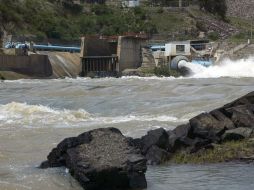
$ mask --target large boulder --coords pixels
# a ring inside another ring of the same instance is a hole
[[[74,176],[86,190],[97,190],[104,189],[102,190],[113,189],[142,189],[147,187],[145,176],[146,169],[147,169],[145,157],[141,155],[140,150],[133,146],[132,147],[131,139],[124,137],[118,129],[112,128],[105,129],[97,129],[84,133],[77,137],[68,138],[64,140],[55,148],[51,152],[48,157],[48,160],[41,165],[42,168],[51,167],[66,166],[69,170],[72,176]]]
[[[141,138],[141,145],[142,153],[145,154],[146,154],[150,147],[153,147],[151,146],[156,145],[158,147],[166,150],[167,149],[169,144],[168,141],[168,134],[166,130],[162,128],[158,128],[160,129],[157,129],[149,131],[148,132],[146,135]]]
[[[191,119],[190,120],[191,129],[192,133],[192,136],[195,137],[206,139],[210,139],[213,141],[219,141],[219,137],[224,134],[224,133],[227,129],[227,127],[223,124],[225,123],[218,120],[212,115],[209,113],[203,113]]]
[[[253,128],[254,130],[254,105],[238,105],[240,106],[232,107],[225,110],[230,113],[232,115],[231,117],[232,121],[235,125],[237,127],[244,127]]]
[[[147,132],[149,133],[139,139],[135,139],[134,142],[135,142],[137,147],[141,149],[142,154],[146,157],[147,161],[147,164],[152,165],[156,165],[164,162],[169,159],[170,155],[169,150],[169,138],[168,134],[166,130],[162,128],[161,128],[153,130]]]
[[[175,128],[172,132],[174,133],[176,138],[181,138],[189,136],[190,131],[191,127],[189,124],[183,124],[185,125],[180,125]]]
[[[224,135],[223,136],[223,141],[228,141],[232,140],[236,141],[237,140],[241,140],[246,138],[250,138],[253,132],[253,129],[241,127],[239,128],[238,128],[226,131]]]
[[[159,146],[154,145],[153,146],[149,148],[145,156],[146,156],[147,161],[148,160],[147,164],[152,165],[158,165],[165,162],[170,159],[171,154],[165,150],[158,147]]]
[[[185,124],[183,125],[177,126],[174,130],[170,131],[167,131],[169,138],[169,151],[171,152],[175,152],[177,150],[182,148],[183,147],[187,147],[192,145],[192,139],[189,138],[190,129],[191,129],[189,124]]]

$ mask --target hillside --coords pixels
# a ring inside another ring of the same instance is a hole
[[[228,16],[233,17],[238,17],[247,19],[251,19],[254,18],[254,0],[226,0],[228,9],[227,14]]]
[[[70,40],[76,39],[83,34],[100,34],[109,35],[120,34],[126,32],[136,32],[143,31],[149,33],[156,33],[156,27],[151,22],[149,15],[139,8],[126,11],[121,9],[104,5],[92,5],[86,4],[82,5],[70,6],[51,0],[47,1],[41,0],[26,0],[22,1],[18,0],[11,1],[5,0],[0,0],[0,9],[2,28],[12,33],[18,34],[25,34],[27,35],[32,34],[41,39],[46,37],[51,38]]]
[[[178,39],[183,40],[197,38],[201,31],[205,33],[207,37],[213,40],[224,39],[237,34],[236,38],[245,38],[246,35],[239,35],[239,31],[243,31],[248,33],[248,24],[241,20],[240,22],[234,18],[231,19],[233,13],[228,14],[230,18],[229,23],[224,22],[217,16],[205,11],[201,11],[195,4],[183,9],[173,8],[166,8],[161,6],[151,7],[150,5],[144,4],[140,7],[129,9],[119,7],[119,3],[115,3],[111,0],[110,5],[98,4],[89,4],[84,1],[54,0],[0,0],[0,28],[3,37],[3,31],[16,36],[21,36],[38,41],[46,41],[49,39],[57,39],[63,41],[71,41],[76,40],[83,35],[92,35],[96,34],[105,35],[116,35],[123,34],[127,32],[134,32],[136,33],[143,32],[148,34],[157,40],[165,39],[170,40],[174,40]],[[233,8],[229,7],[229,11]]]

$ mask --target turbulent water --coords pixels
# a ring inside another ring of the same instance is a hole
[[[229,77],[238,77],[236,78],[245,77],[253,77],[254,75],[254,69],[253,65],[254,61],[254,57],[249,57],[249,58],[236,61],[234,61],[227,59],[223,60],[220,64],[206,68],[201,65],[188,63],[182,63],[181,65],[189,68],[192,72],[191,78],[210,78]]]
[[[126,135],[136,137],[143,135],[148,130],[160,127],[171,129],[182,123],[186,122],[192,117],[202,112],[208,111],[227,103],[247,93],[254,89],[254,75],[252,58],[235,62],[228,61],[221,65],[208,68],[187,65],[193,71],[193,75],[187,78],[144,78],[132,77],[116,79],[112,78],[98,79],[89,79],[85,78],[49,80],[21,80],[0,82],[0,190],[48,189],[53,190],[77,190],[82,189],[64,168],[41,170],[36,168],[46,157],[49,151],[60,142],[63,138],[73,136],[88,130],[100,127],[117,127]],[[166,165],[158,167],[150,167],[147,173],[148,185],[148,190],[164,190],[168,189],[181,190],[211,190],[220,189],[231,190],[254,189],[254,165],[236,164],[218,164],[216,165],[200,165],[196,166],[190,165]]]

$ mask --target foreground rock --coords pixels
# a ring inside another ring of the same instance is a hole
[[[145,177],[146,168],[146,159],[140,154],[140,150],[132,146],[131,139],[124,137],[118,129],[110,128],[106,129],[98,129],[84,133],[76,137],[68,138],[64,140],[55,148],[51,152],[48,156],[48,160],[41,164],[41,168],[65,166],[68,168],[72,176],[77,179],[86,190],[115,189],[141,189],[146,188],[147,185]]]

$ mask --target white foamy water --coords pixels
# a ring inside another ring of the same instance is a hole
[[[83,121],[88,119],[91,117],[90,114],[85,111],[81,109],[75,111],[73,110],[60,110],[52,109],[46,106],[38,105],[29,105],[25,103],[21,103],[14,102],[4,105],[0,105],[0,125],[11,124],[16,124],[14,125],[20,124],[25,126],[26,127],[42,127],[46,125],[54,124],[66,124],[70,123]]]
[[[238,78],[245,77],[254,77],[254,57],[251,57],[247,59],[243,59],[235,61],[234,61],[227,59],[223,60],[222,62],[217,65],[212,66],[208,67],[205,67],[201,65],[188,63],[181,63],[182,66],[186,66],[194,73],[189,77],[194,78],[209,78],[230,77]]]
[[[185,119],[178,119],[177,117],[165,115],[130,115],[110,117],[106,117],[93,115],[84,110],[85,109],[71,110],[66,109],[60,110],[51,108],[46,106],[38,105],[29,105],[26,103],[13,102],[5,105],[0,105],[0,126],[15,124],[16,125],[21,125],[25,127],[39,128],[47,126],[60,127],[82,127],[82,124],[96,125],[101,124],[115,124],[135,121],[148,122],[154,121],[163,122],[180,122],[188,121]]]

